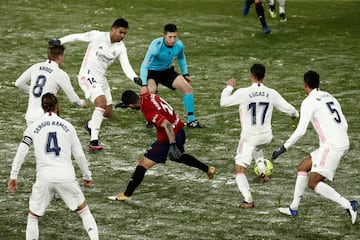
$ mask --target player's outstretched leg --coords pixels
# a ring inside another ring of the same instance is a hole
[[[254,3],[254,0],[244,0],[244,4],[243,13],[244,16],[247,16],[251,5],[252,4]]]
[[[255,6],[256,12],[262,26],[264,34],[269,34],[271,31],[269,27],[267,25],[265,18],[264,9],[262,3],[255,3]]]

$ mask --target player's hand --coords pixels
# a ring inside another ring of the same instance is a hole
[[[125,108],[123,109],[128,108],[128,106],[122,102],[120,102],[116,104],[115,107],[116,108]]]
[[[15,179],[10,179],[8,182],[8,191],[12,193],[15,193],[16,189],[17,191],[18,185],[18,181]]]
[[[236,80],[234,78],[230,78],[232,79],[229,79],[227,85],[232,86],[230,87],[235,87],[236,83]]]
[[[273,152],[272,157],[272,159],[275,159],[279,157],[282,153],[286,152],[286,148],[283,146],[282,146],[278,148]]]
[[[61,45],[61,44],[60,40],[54,37],[51,37],[48,42],[49,46],[52,47],[60,47]]]
[[[184,74],[183,76],[186,82],[187,81],[190,85],[192,82],[192,81],[189,75],[190,74]]]
[[[84,178],[83,183],[84,181],[84,186],[87,187],[92,187],[93,183],[93,180],[85,180]]]
[[[141,78],[137,77],[134,77],[133,81],[135,81],[133,82],[140,86],[144,86],[142,85],[142,81]]]
[[[177,146],[176,143],[174,143],[170,144],[170,145],[168,153],[169,159],[173,161],[177,161],[181,158],[182,154],[182,153]]]
[[[142,86],[140,92],[140,94],[144,94],[149,92],[148,87],[149,86]]]

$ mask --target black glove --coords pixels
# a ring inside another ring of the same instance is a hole
[[[184,74],[183,76],[186,81],[191,84],[192,82],[192,81],[189,74]]]
[[[284,146],[284,145],[280,147],[275,150],[272,155],[272,159],[276,159],[278,157],[283,153],[286,152],[286,148]]]
[[[133,81],[134,79],[134,83],[135,83],[140,86],[144,86],[142,83],[142,82],[141,78],[138,77],[134,77]]]
[[[172,143],[169,148],[168,155],[170,160],[175,161],[176,161],[180,159],[182,155],[182,153],[177,146],[176,143]]]
[[[123,109],[128,108],[128,106],[122,102],[120,102],[116,104],[115,107],[116,108],[125,108]]]
[[[54,37],[51,37],[48,42],[49,46],[52,47],[60,47],[61,45],[61,44],[60,40]]]

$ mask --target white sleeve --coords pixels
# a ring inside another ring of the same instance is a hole
[[[29,90],[30,86],[26,84],[31,80],[31,75],[32,67],[29,68],[21,74],[21,75],[15,82],[15,86],[20,89],[26,93],[29,93]]]
[[[59,39],[61,44],[64,44],[74,42],[80,41],[85,42],[89,42],[91,40],[92,34],[94,32],[98,32],[94,30],[89,32],[81,33],[71,34],[63,37]]]
[[[287,149],[293,145],[305,134],[309,123],[312,117],[313,111],[313,110],[311,106],[311,102],[307,103],[308,102],[303,101],[300,112],[300,118],[296,129],[287,141],[285,142],[284,147]]]
[[[72,153],[83,175],[83,179],[88,180],[92,180],[92,174],[90,170],[89,169],[88,163],[85,155],[80,141],[76,133],[74,128],[73,128],[71,140],[72,142],[71,147],[72,145]]]
[[[71,102],[79,106],[82,106],[83,102],[75,91],[72,85],[69,77],[67,73],[63,72],[63,77],[60,78],[58,82],[58,83],[65,93],[70,101]]]
[[[240,105],[241,101],[239,95],[241,95],[241,89],[236,90],[233,94],[231,94],[234,88],[233,86],[227,85],[227,87],[223,89],[222,94],[221,92],[220,106],[222,107],[226,107],[236,105]]]
[[[294,106],[293,106],[284,99],[278,92],[274,90],[275,94],[275,99],[274,104],[275,108],[276,108],[282,112],[286,113],[292,117],[299,117],[299,113],[295,108]]]
[[[133,69],[129,61],[126,48],[125,45],[123,45],[121,54],[119,55],[119,59],[122,69],[125,74],[130,80],[134,81],[134,78],[138,76]]]
[[[25,135],[23,141],[19,144],[16,155],[15,156],[13,160],[12,166],[10,174],[10,179],[17,179],[20,169],[22,165],[29,150],[29,148],[32,142],[32,139],[26,136]]]

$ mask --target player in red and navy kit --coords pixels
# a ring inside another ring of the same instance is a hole
[[[147,170],[158,163],[165,163],[168,156],[170,160],[188,165],[189,166],[197,168],[207,173],[209,179],[213,178],[216,171],[215,167],[209,166],[201,162],[191,155],[186,153],[184,147],[186,137],[184,129],[184,124],[172,107],[163,99],[156,94],[144,93],[140,96],[133,91],[127,90],[122,95],[122,103],[115,106],[127,107],[141,111],[148,122],[150,122],[157,128],[157,139],[146,151],[143,158],[139,160],[138,164],[125,191],[115,196],[109,196],[108,199],[113,200],[130,200],[132,195],[135,190],[141,183]]]

